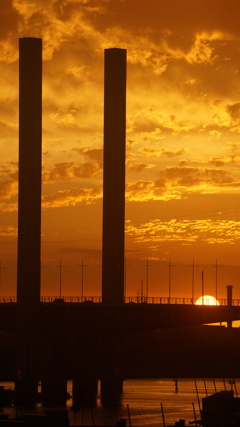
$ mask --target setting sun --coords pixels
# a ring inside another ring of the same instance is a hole
[[[217,302],[216,298],[210,295],[206,295],[199,297],[196,302],[195,304],[198,305],[220,305],[218,301]]]

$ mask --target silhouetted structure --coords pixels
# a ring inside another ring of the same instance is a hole
[[[102,257],[102,301],[106,304],[122,304],[124,300],[124,234],[125,212],[125,151],[126,129],[126,49],[105,49],[104,66],[104,157],[103,180],[103,234]],[[101,379],[101,393],[111,396],[122,391],[122,379],[119,374],[118,351],[118,341],[116,336],[105,334],[102,338],[102,350],[103,354],[101,358],[104,362],[102,368],[103,375]]]
[[[126,128],[126,50],[114,48],[105,50],[104,98],[104,158],[103,181],[103,226],[102,281],[102,295],[103,303],[123,303],[124,291],[124,233],[125,211],[125,150]]]
[[[29,392],[36,391],[36,369],[37,357],[36,340],[39,304],[40,300],[40,287],[41,267],[40,263],[41,233],[41,161],[42,139],[42,40],[35,38],[21,38],[19,42],[19,186],[18,209],[18,260],[17,283],[17,356],[16,364],[17,374],[17,380],[16,387],[22,392]]]
[[[232,291],[233,287],[232,285],[228,285],[227,288],[227,302],[228,306],[232,306]],[[232,322],[230,319],[227,323],[228,328],[231,328],[232,326]]]

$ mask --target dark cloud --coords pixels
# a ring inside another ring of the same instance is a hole
[[[214,166],[217,167],[221,167],[225,165],[226,161],[223,160],[218,158],[212,158],[214,159],[210,159],[209,163]]]
[[[126,144],[126,145],[129,151],[130,150],[131,150],[135,143],[135,141],[130,139],[127,139]]]
[[[186,150],[184,147],[174,150],[171,150],[163,147],[163,148],[158,149],[146,147],[145,147],[141,149],[140,148],[140,152],[150,157],[155,157],[155,156],[159,157],[163,155],[170,159],[178,156],[183,154]]]
[[[172,158],[180,155],[184,153],[185,152],[185,148],[181,148],[174,151],[172,150],[168,150],[163,148],[162,150],[162,154],[166,155],[168,158]]]
[[[74,150],[78,151],[78,152],[91,160],[93,160],[97,162],[99,166],[99,168],[102,168],[103,162],[103,149],[101,148],[88,148],[84,147],[82,148],[75,148]]]
[[[13,181],[11,180],[7,181],[5,181],[0,183],[0,199],[9,199],[14,195],[16,194],[16,190],[17,190],[15,186]]]
[[[18,188],[18,171],[14,166],[17,166],[13,164],[13,167],[14,168],[6,168],[0,169],[0,199],[5,200],[9,200],[14,196],[17,194]]]
[[[53,2],[53,11],[55,12],[57,19],[64,21],[70,20],[72,18],[72,14],[75,12],[76,8],[80,8],[80,5],[74,2],[67,2],[64,0],[58,0]]]
[[[100,172],[100,169],[96,163],[92,162],[87,162],[83,164],[76,166],[73,168],[74,176],[80,178],[90,178],[96,175]]]
[[[151,167],[151,165],[142,163],[138,164],[136,163],[132,163],[128,162],[127,165],[128,170],[132,172],[138,172],[136,173],[142,172],[142,171]]]
[[[106,3],[107,14],[98,16],[98,25],[101,30],[105,29],[106,27],[120,25],[133,31],[143,31],[149,28],[149,38],[154,36],[157,42],[156,34],[167,39],[168,43],[172,48],[188,50],[191,45],[193,37],[196,32],[209,31],[217,31],[222,30],[232,34],[239,34],[239,25],[238,18],[240,10],[240,5],[238,0],[223,1],[215,0],[195,0],[194,2],[191,0],[152,0],[139,2],[139,0],[112,0]]]
[[[88,17],[94,15],[103,13],[102,12],[102,7],[100,7],[106,3],[102,0],[90,0],[72,1],[60,0],[56,0],[53,4],[53,9],[58,19],[64,21],[69,21],[75,13],[80,11]]]
[[[227,105],[226,109],[232,120],[236,122],[239,121],[240,117],[240,103],[238,102],[236,103]]]
[[[240,186],[240,182],[232,178],[227,171],[221,169],[217,169],[194,167],[170,167],[163,170],[159,173],[159,178],[154,181],[151,180],[147,181],[140,180],[126,185],[126,196],[128,201],[138,201],[140,202],[154,200],[163,200],[167,201],[172,200],[187,200],[192,194],[196,194],[198,198],[203,194],[218,194],[222,189],[226,190],[231,189],[238,189]]]
[[[18,28],[18,26],[22,19],[18,11],[14,8],[12,0],[1,0],[0,3],[0,40],[4,40],[6,39],[11,35],[15,33],[16,35]]]
[[[142,181],[140,180],[136,182],[131,184],[127,184],[126,187],[126,191],[130,193],[130,192],[135,193],[143,192],[147,191],[151,188],[152,184],[150,181]]]
[[[219,186],[219,187],[228,185],[232,186],[236,185],[233,178],[229,174],[226,170],[219,170],[207,168],[187,167],[169,167],[159,173],[159,178],[155,182],[156,187],[174,186],[187,187],[191,187],[201,185],[209,185],[209,189],[212,186]]]
[[[81,163],[69,162],[63,162],[55,164],[53,168],[49,170],[43,172],[43,181],[45,184],[54,182],[58,181],[62,181],[69,180],[75,178],[82,178],[86,179],[97,175],[102,169],[102,149],[90,149],[86,150],[82,149],[74,149],[82,154],[86,157],[91,159],[91,161]]]
[[[46,183],[69,179],[71,176],[71,171],[73,167],[73,162],[62,162],[64,163],[60,163],[56,164],[52,170],[44,172],[43,175],[43,182]]]
[[[42,197],[43,208],[50,207],[76,206],[83,203],[88,204],[94,203],[100,196],[101,198],[102,191],[100,188],[96,188],[90,189],[83,188],[79,189],[74,188],[66,190],[59,191],[51,195],[46,195]]]

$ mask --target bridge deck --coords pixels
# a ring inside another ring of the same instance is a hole
[[[181,304],[150,304],[144,303],[134,304],[134,303],[114,305],[88,302],[80,303],[75,302],[67,303],[57,300],[57,302],[47,303],[40,303],[39,310],[39,332],[44,334],[53,333],[75,334],[82,333],[119,333],[135,331],[161,329],[176,327],[184,327],[212,323],[224,322],[236,320],[240,320],[240,306],[228,306]],[[10,330],[14,331],[16,326],[16,315],[17,303],[0,304],[0,320],[1,330]]]

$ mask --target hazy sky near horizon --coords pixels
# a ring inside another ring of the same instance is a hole
[[[85,270],[85,280],[91,294],[98,291],[100,284],[102,201],[103,95],[103,67],[104,49],[112,47],[126,48],[128,61],[127,96],[126,246],[127,271],[130,294],[135,294],[146,274],[143,265],[148,257],[151,262],[149,294],[167,294],[168,270],[165,266],[171,257],[173,265],[173,294],[189,296],[191,285],[191,270],[188,266],[194,257],[196,264],[196,279],[200,283],[200,270],[215,264],[217,258],[219,264],[233,266],[219,269],[219,281],[224,297],[226,285],[231,281],[236,297],[240,296],[239,281],[240,217],[240,28],[239,24],[240,6],[239,0],[43,0],[0,0],[0,208],[1,260],[6,269],[2,271],[2,286],[13,286],[7,269],[16,264],[18,136],[18,37],[41,37],[43,41],[43,165],[42,264],[49,267],[59,264],[59,258],[66,265],[65,274],[68,287],[66,294],[73,293],[79,280],[81,259],[88,265]],[[57,282],[57,273],[43,270],[43,284]],[[214,268],[208,267],[210,292],[214,293]],[[186,266],[185,273],[179,274],[179,264]]]

